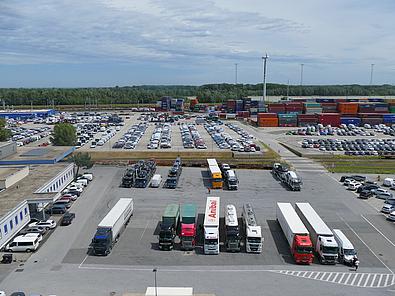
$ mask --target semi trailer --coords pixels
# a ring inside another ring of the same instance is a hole
[[[296,212],[306,227],[309,232],[312,242],[315,251],[319,260],[323,264],[336,264],[338,257],[338,245],[331,230],[329,228],[321,218],[312,207],[309,203],[296,203],[295,208]]]
[[[245,241],[246,248],[246,252],[251,253],[261,253],[263,245],[263,240],[261,228],[257,223],[255,212],[252,205],[248,203],[243,206],[243,212],[242,216],[244,223],[246,238],[246,243]]]
[[[195,241],[196,233],[196,224],[197,212],[197,208],[196,204],[183,204],[181,207],[181,223],[180,242],[182,250],[193,250],[195,246],[196,240]]]
[[[297,214],[295,210],[290,203],[277,203],[276,212],[276,218],[287,240],[292,255],[296,263],[300,263],[311,264],[313,260],[313,248],[309,233],[302,221]]]
[[[225,208],[225,213],[224,217],[225,221],[225,246],[227,251],[232,252],[239,252],[240,250],[240,234],[237,214],[236,209],[234,205],[227,205]]]
[[[118,239],[122,230],[123,230],[133,214],[134,206],[132,198],[121,198],[110,211],[103,219],[98,225],[97,229],[91,244],[93,255],[102,255],[106,256],[110,253],[115,243]]]
[[[213,197],[209,196],[211,197],[207,197],[204,221],[204,226],[203,224],[204,232],[204,254],[215,254],[215,255],[219,254],[219,217],[220,197]]]

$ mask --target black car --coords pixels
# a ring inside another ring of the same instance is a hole
[[[361,186],[357,189],[357,193],[359,193],[365,190],[369,190],[370,191],[380,188],[381,187],[375,184],[366,184],[368,185]]]
[[[67,212],[63,215],[63,217],[61,222],[61,226],[64,226],[69,225],[73,222],[72,221],[75,217],[75,213]]]
[[[372,191],[368,190],[362,190],[360,193],[359,198],[364,199],[368,199],[374,195]]]
[[[63,214],[67,212],[67,209],[65,205],[61,204],[56,204],[58,205],[54,205],[50,208],[45,211],[46,213],[51,215],[56,214]]]

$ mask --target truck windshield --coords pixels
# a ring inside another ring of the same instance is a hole
[[[192,241],[193,239],[193,237],[191,236],[183,236],[182,239],[184,241]]]
[[[325,247],[324,245],[323,249],[323,253],[333,254],[337,254],[338,252],[338,248],[336,247]]]
[[[356,255],[357,255],[356,251],[353,249],[344,249],[344,255],[353,255],[351,256]]]
[[[248,237],[247,240],[247,242],[252,243],[261,243],[261,238],[252,237]]]
[[[212,182],[222,182],[223,181],[222,178],[212,178]]]
[[[297,253],[304,254],[308,254],[312,253],[312,247],[297,247],[296,249]]]
[[[107,244],[107,239],[101,238],[94,238],[93,241],[94,244],[97,245],[102,246]]]
[[[237,180],[235,179],[231,179],[227,182],[231,185],[237,185]]]
[[[214,245],[218,244],[218,243],[217,239],[205,239],[205,244],[208,245]]]

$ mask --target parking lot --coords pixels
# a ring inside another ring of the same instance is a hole
[[[195,251],[185,252],[178,249],[169,252],[157,250],[158,227],[162,212],[168,203],[194,202],[198,205],[199,221],[202,222],[208,181],[206,169],[184,168],[177,189],[153,188],[138,189],[119,188],[124,168],[106,167],[97,167],[93,169],[95,177],[91,184],[70,209],[77,214],[74,222],[69,226],[56,229],[47,242],[31,258],[20,273],[13,273],[2,282],[11,289],[23,288],[25,280],[30,290],[48,292],[57,291],[57,295],[97,295],[98,289],[107,293],[126,291],[134,292],[143,291],[151,282],[152,266],[158,267],[161,285],[191,285],[200,293],[215,293],[219,295],[241,295],[240,285],[255,283],[257,294],[264,286],[269,295],[277,295],[277,284],[287,277],[287,286],[305,281],[303,277],[322,278],[315,286],[323,288],[328,287],[340,293],[352,292],[354,287],[385,288],[393,283],[392,271],[395,266],[393,223],[389,222],[366,201],[357,199],[354,194],[344,189],[341,184],[324,173],[301,173],[305,185],[301,192],[290,192],[274,179],[269,171],[253,170],[237,170],[240,182],[238,191],[212,190],[211,195],[221,197],[221,218],[224,205],[231,203],[235,205],[240,217],[242,204],[249,202],[253,204],[256,211],[258,223],[263,227],[264,245],[262,254],[232,253],[221,252],[218,256],[202,255],[201,238]],[[357,249],[361,263],[359,272],[369,274],[369,278],[363,278],[345,265],[327,266],[315,262],[310,266],[295,266],[284,236],[275,218],[275,205],[277,201],[292,202],[309,201],[331,228],[341,228]],[[133,197],[135,204],[134,215],[109,256],[99,257],[88,255],[88,248],[97,225],[120,197]],[[364,295],[377,295],[377,289],[358,290]],[[210,278],[210,274],[217,274],[217,280],[222,281],[221,290]],[[62,276],[62,284],[54,286],[49,282]],[[164,176],[169,167],[159,167],[156,171]],[[49,280],[45,286],[36,281],[43,276]],[[307,288],[300,288],[304,294],[311,295],[316,294]],[[104,274],[108,281],[97,281]],[[69,285],[79,286],[70,292]],[[334,280],[335,274],[343,275]],[[193,277],[198,272],[199,277]]]

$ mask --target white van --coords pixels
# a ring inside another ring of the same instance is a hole
[[[79,178],[76,182],[81,184],[86,187],[88,184],[88,180],[84,178],[80,179]]]
[[[88,180],[88,181],[92,181],[93,179],[93,174],[89,173],[85,173],[81,176],[84,178]]]
[[[390,187],[391,187],[394,182],[394,179],[392,178],[385,178],[383,182],[383,186]]]
[[[35,235],[37,236],[32,236],[30,233],[28,236],[24,235],[18,236],[9,244],[6,246],[6,250],[14,252],[32,252],[36,250],[39,246],[39,238],[40,234]]]
[[[160,186],[162,179],[161,175],[160,174],[156,174],[152,177],[150,186],[156,188],[158,188]]]
[[[348,265],[352,265],[353,263],[354,257],[356,257],[357,253],[354,248],[352,244],[347,238],[341,230],[337,229],[333,229],[333,231],[334,237],[339,247],[338,250],[339,258],[339,262]]]

